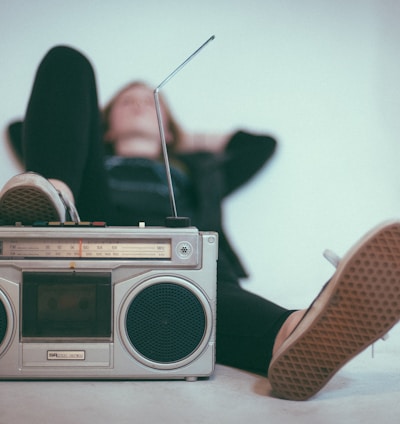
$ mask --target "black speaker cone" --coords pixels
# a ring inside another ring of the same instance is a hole
[[[5,307],[3,303],[0,298],[0,345],[1,345],[5,337],[7,329],[7,316]]]
[[[150,361],[165,363],[178,362],[191,355],[202,342],[206,328],[206,315],[202,304],[197,296],[187,288],[171,282],[163,282],[146,287],[135,296],[128,308],[126,322],[126,329],[130,341],[135,350]]]

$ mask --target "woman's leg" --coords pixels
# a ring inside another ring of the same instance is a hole
[[[236,283],[218,282],[217,309],[217,329],[216,354],[218,363],[266,375],[271,358],[276,337],[287,318],[294,312],[281,307],[263,298],[243,289]]]
[[[108,188],[103,159],[103,149],[95,77],[91,64],[81,53],[69,47],[59,46],[49,51],[40,64],[35,79],[24,122],[23,135],[24,161],[27,171],[34,171],[50,179],[61,180],[71,188],[82,220],[109,220],[109,211]]]

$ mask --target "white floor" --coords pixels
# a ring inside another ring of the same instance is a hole
[[[98,424],[153,423],[235,423],[246,424],[294,422],[299,423],[331,423],[396,424],[400,422],[400,325],[392,330],[388,341],[375,343],[373,359],[371,348],[364,352],[344,367],[316,397],[304,402],[284,401],[271,397],[268,379],[251,374],[218,365],[212,378],[195,382],[177,381],[115,381],[109,382],[99,381],[77,382],[73,381],[19,382],[0,382],[0,424],[94,423]]]

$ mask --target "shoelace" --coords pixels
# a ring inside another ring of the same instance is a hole
[[[66,219],[70,219],[75,222],[80,222],[80,218],[75,206],[66,195],[62,194],[64,193],[60,191],[58,191],[59,196],[65,207],[69,215],[69,217],[66,216]]]
[[[323,252],[323,256],[336,268],[337,268],[339,264],[341,259],[336,253],[329,249],[327,249]],[[376,344],[372,343],[371,348],[371,357],[374,358],[375,350],[375,345]],[[386,341],[389,337],[389,332],[382,337],[381,336],[381,340]]]

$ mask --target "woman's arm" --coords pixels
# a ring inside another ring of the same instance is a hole
[[[223,170],[225,177],[225,196],[229,194],[251,179],[266,163],[272,156],[276,149],[277,143],[274,137],[263,135],[254,135],[243,131],[239,131],[230,138],[222,157],[223,166]]]
[[[195,157],[196,158],[202,157],[202,163],[204,164],[205,158],[213,158],[211,161],[207,159],[208,166],[213,167],[207,171],[212,172],[218,168],[224,180],[222,197],[231,193],[249,180],[260,170],[273,154],[276,148],[277,143],[275,139],[266,135],[256,135],[243,131],[239,131],[233,134],[217,135],[219,134],[202,134],[186,135],[185,141],[178,151],[183,154],[189,154],[186,159]]]

